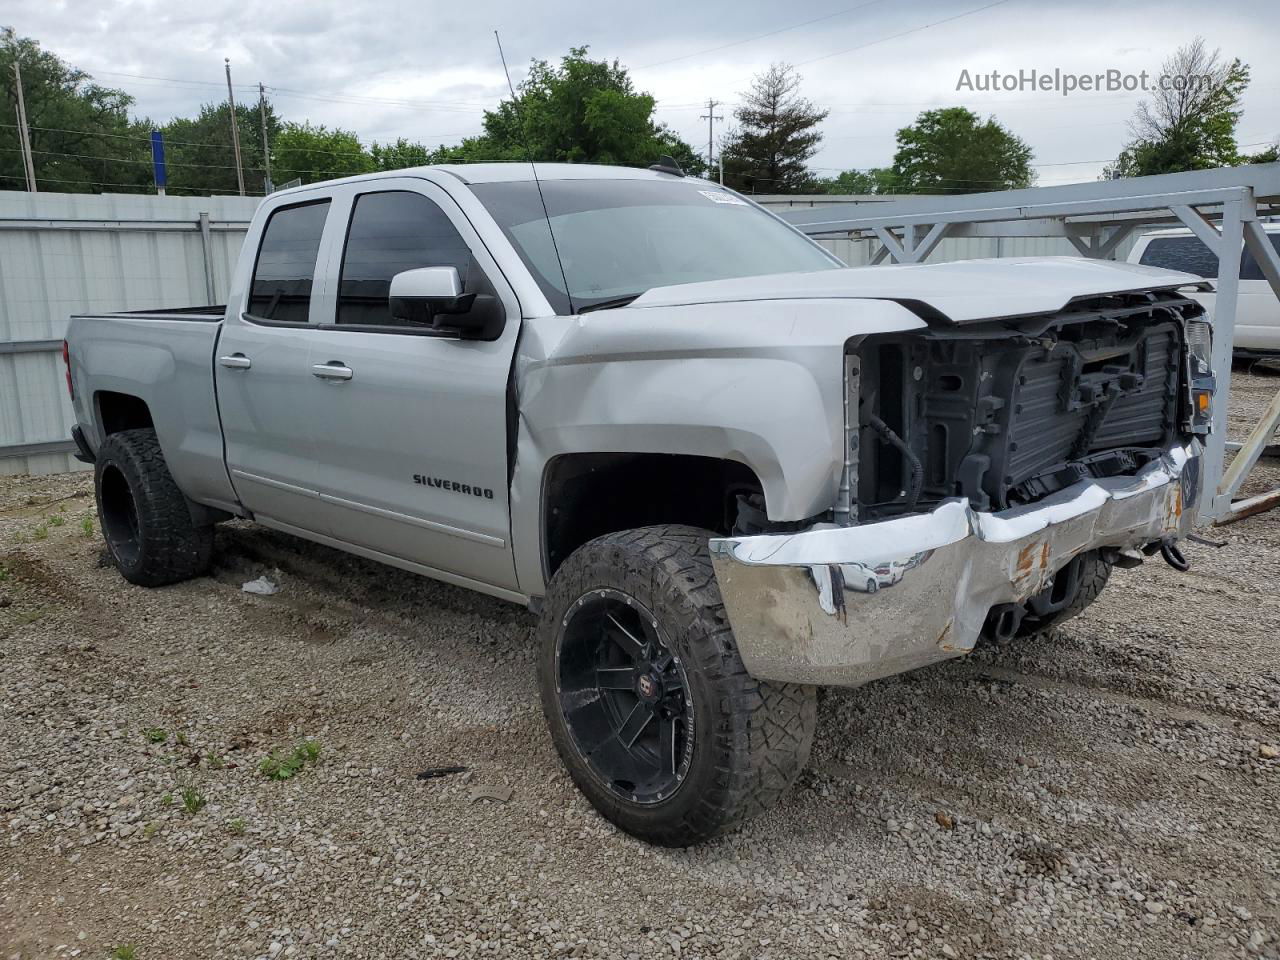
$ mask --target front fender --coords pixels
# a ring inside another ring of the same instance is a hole
[[[845,342],[868,333],[919,328],[925,324],[899,304],[883,301],[776,301],[602,311],[576,317],[527,320],[517,363],[518,431],[516,466],[512,486],[513,539],[521,588],[534,595],[542,593],[540,491],[547,463],[559,455],[577,453],[647,453],[684,454],[738,461],[751,468],[763,485],[768,515],[774,521],[801,520],[827,509],[834,503],[844,458],[843,359]]]

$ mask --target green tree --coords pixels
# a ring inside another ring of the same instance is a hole
[[[431,160],[430,151],[422,144],[399,138],[394,143],[382,144],[375,142],[368,149],[376,170],[382,171],[402,169],[430,164]]]
[[[743,104],[733,113],[739,126],[728,134],[721,148],[727,185],[746,192],[759,193],[792,193],[814,190],[816,181],[806,165],[817,151],[823,135],[816,128],[829,114],[798,93],[802,77],[789,64],[774,64],[754,79],[751,90],[743,94]]]
[[[834,177],[816,180],[816,189],[822,193],[852,195],[890,194],[898,192],[897,184],[892,170],[888,168],[871,168],[867,170],[852,170],[844,171]]]
[[[309,183],[374,171],[377,167],[373,158],[353,132],[305,123],[285,123],[272,145],[273,179],[279,184],[297,178]]]
[[[125,91],[97,85],[87,73],[71,66],[30,38],[18,36],[11,27],[0,28],[0,86],[5,113],[0,132],[0,189],[25,189],[26,183],[15,120],[17,97],[13,65],[20,63],[37,185],[41,190],[63,192],[140,192],[152,189],[152,179],[147,128],[129,119],[133,100]]]
[[[527,78],[521,83],[515,100],[504,98],[494,110],[484,112],[483,133],[456,146],[438,148],[429,158],[432,163],[533,160],[647,166],[664,154],[671,154],[688,173],[701,173],[706,167],[690,146],[663,124],[654,121],[655,100],[651,95],[637,91],[626,69],[617,61],[590,60],[587,47],[573,47],[556,67],[543,60],[533,60]]]
[[[1202,38],[1181,47],[1161,65],[1162,80],[1172,81],[1159,86],[1151,99],[1140,103],[1130,123],[1131,140],[1114,163],[1105,168],[1102,179],[1162,174],[1235,165],[1243,161],[1237,150],[1236,127],[1242,114],[1240,100],[1249,83],[1250,69],[1238,59],[1223,63],[1219,50],[1208,51]]]
[[[1257,153],[1240,158],[1242,163],[1272,163],[1280,161],[1280,144],[1272,144],[1272,145]]]
[[[169,187],[180,192],[204,194],[235,193],[238,187],[227,103],[203,104],[196,118],[175,118],[161,128],[165,140]],[[264,171],[260,112],[257,104],[237,103],[235,112],[241,149],[241,164],[247,193],[262,194],[264,186]],[[266,106],[268,137],[274,152],[275,141],[281,130],[281,124],[269,102]],[[273,180],[281,182],[279,174],[272,169]]]
[[[1027,187],[1035,179],[1030,163],[1033,156],[1030,146],[992,118],[982,121],[978,115],[963,107],[952,107],[921,112],[914,124],[898,130],[892,173],[901,193],[968,193]]]

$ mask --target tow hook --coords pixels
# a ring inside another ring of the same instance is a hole
[[[1185,572],[1189,570],[1190,564],[1174,540],[1167,540],[1160,543],[1160,552],[1165,561],[1174,569],[1180,572]]]

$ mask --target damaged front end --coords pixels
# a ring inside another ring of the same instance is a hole
[[[1198,305],[1172,291],[1152,291],[1083,300],[1054,315],[971,324],[931,323],[927,332],[866,337],[850,347],[846,359],[848,461],[832,521],[799,530],[753,532],[712,541],[713,562],[744,663],[757,678],[850,686],[968,652],[983,633],[1010,636],[1026,618],[1046,620],[1076,599],[1083,560],[1097,551],[1110,562],[1130,562],[1191,532],[1199,496],[1201,438],[1208,430],[1213,383],[1208,364],[1208,329]]]

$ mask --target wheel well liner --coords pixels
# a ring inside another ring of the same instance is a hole
[[[94,395],[103,439],[113,434],[132,429],[154,428],[154,423],[147,403],[141,398],[133,395],[111,391],[99,391]]]
[[[763,492],[762,484],[751,469],[740,462],[704,456],[645,453],[577,453],[557,456],[548,463],[544,473],[542,513],[543,561],[547,578],[579,546],[599,536],[626,529],[668,523],[685,524],[726,534],[732,530],[737,515],[737,496]]]

